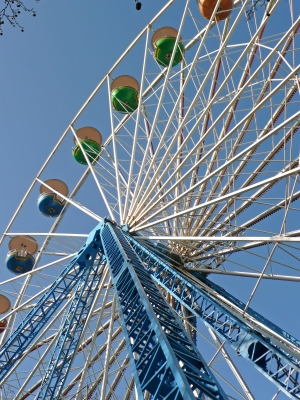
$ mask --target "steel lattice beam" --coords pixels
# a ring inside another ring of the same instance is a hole
[[[246,305],[220,287],[198,273],[195,273],[196,279],[190,274],[175,267],[158,257],[153,250],[145,244],[141,244],[127,233],[126,236],[144,263],[145,268],[151,273],[153,279],[191,312],[199,318],[234,349],[238,355],[243,357],[284,392],[289,397],[293,399],[300,399],[300,342],[295,338],[250,308],[248,308],[245,318],[241,316]]]
[[[83,327],[82,318],[90,309],[88,299],[100,280],[99,269],[102,263],[94,261],[103,251],[111,273],[132,368],[139,398],[147,391],[156,399],[188,399],[201,398],[206,395],[213,399],[228,399],[178,318],[165,299],[154,281],[170,293],[178,305],[179,313],[182,305],[193,315],[198,317],[220,337],[233,347],[237,353],[247,360],[291,398],[300,400],[300,342],[296,339],[251,309],[242,316],[245,305],[217,285],[197,273],[193,275],[165,261],[166,257],[160,258],[154,248],[146,242],[142,244],[129,234],[124,232],[120,228],[105,220],[92,231],[88,238],[87,242],[32,310],[0,350],[0,376],[2,383],[16,367],[34,340],[38,337],[72,289],[76,292],[70,308],[49,369],[40,392],[40,398],[49,398],[50,388],[53,399],[53,388],[62,388],[78,344]]]
[[[136,386],[139,398],[143,398],[143,392],[148,391],[156,399],[201,399],[206,395],[212,399],[228,399],[191,339],[188,335],[174,312],[168,304],[141,261],[127,240],[123,232],[117,227],[105,220],[101,225],[101,238],[105,256],[111,273],[114,286],[117,296],[121,319],[128,348]]]
[[[99,231],[96,229],[90,233],[86,243],[61,274],[55,281],[32,309],[25,319],[11,335],[9,339],[4,344],[0,350],[0,385],[4,381],[6,377],[14,368],[17,363],[22,357],[33,341],[42,331],[53,315],[59,308],[70,292],[75,287],[87,268],[94,263],[100,247],[100,242]]]
[[[94,265],[90,265],[85,271],[78,283],[73,298],[66,316],[61,328],[61,333],[58,339],[51,359],[48,367],[45,373],[41,387],[36,399],[59,399],[66,379],[78,347],[82,332],[84,328],[87,317],[93,303],[93,300],[97,292],[102,276],[104,266],[101,257]]]

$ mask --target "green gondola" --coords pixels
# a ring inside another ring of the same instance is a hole
[[[72,149],[72,154],[75,160],[79,163],[83,165],[87,165],[88,163],[84,154],[85,152],[88,159],[90,163],[94,163],[98,158],[101,150],[102,140],[102,136],[100,132],[96,129],[91,127],[84,127],[77,130],[76,135],[78,140],[74,137],[75,148]],[[82,146],[84,153],[81,148]],[[78,142],[79,139],[80,145]]]
[[[154,55],[155,59],[159,65],[165,67],[169,66],[175,45],[177,34],[178,33],[176,29],[168,27],[163,27],[155,32],[152,38],[152,46],[155,52]],[[185,49],[180,37],[178,42],[173,61],[172,66],[173,67],[179,64],[182,60]]]
[[[132,77],[127,75],[122,75],[124,76],[120,76],[113,81],[111,87],[111,98],[112,104],[115,110],[121,113],[125,114],[129,114],[133,112],[137,109],[139,100],[138,101],[139,88],[140,90],[139,84],[136,79]]]
[[[98,157],[101,149],[101,146],[97,143],[92,140],[88,139],[85,139],[80,141],[80,143],[82,147],[86,153],[90,162],[91,163],[92,163],[97,160]],[[79,144],[76,141],[76,147],[72,150],[72,154],[76,161],[81,164],[86,165],[88,164]]]

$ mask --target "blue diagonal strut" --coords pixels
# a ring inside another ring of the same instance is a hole
[[[23,321],[4,344],[0,350],[0,384],[2,383],[9,372],[14,368],[16,363],[20,360],[25,352],[36,337],[42,332],[42,328],[46,326],[53,314],[57,311],[84,273],[85,269],[91,265],[93,265],[101,245],[100,242],[99,230],[95,229],[90,234],[86,243],[61,274],[50,287],[32,309]]]
[[[289,397],[293,399],[300,399],[300,342],[295,338],[250,308],[247,309],[248,319],[242,317],[242,312],[246,305],[220,287],[198,273],[195,274],[197,278],[183,270],[177,268],[161,259],[152,248],[140,242],[130,235],[126,234],[128,240],[144,263],[144,267],[151,273],[152,278],[186,308],[211,328],[221,339],[226,341],[234,349],[238,355],[243,357],[278,387]]]
[[[86,268],[84,273],[78,282],[77,287],[68,311],[61,328],[61,333],[57,340],[55,348],[41,385],[39,393],[36,397],[37,400],[50,400],[59,399],[66,379],[74,358],[81,339],[81,335],[89,312],[93,303],[94,298],[97,292],[102,276],[104,264],[101,257],[95,264]]]
[[[146,390],[151,394],[153,399],[187,400],[198,399],[203,399],[205,395],[213,400],[228,398],[218,383],[193,342],[184,329],[178,318],[165,299],[121,230],[108,222],[103,222],[101,233],[102,244],[110,271],[117,296],[122,324],[129,352],[139,399],[145,398],[143,394]]]
[[[39,336],[47,327],[71,291],[75,291],[39,394],[39,399],[54,399],[59,397],[77,350],[84,324],[84,320],[90,309],[93,297],[96,293],[101,277],[102,259],[105,258],[110,270],[130,359],[139,399],[143,399],[143,392],[148,391],[153,399],[184,400],[209,398],[213,400],[227,398],[176,314],[167,303],[157,285],[169,292],[177,303],[176,311],[181,312],[181,307],[213,329],[216,334],[257,369],[261,373],[278,386],[282,392],[292,399],[300,399],[300,342],[295,338],[250,308],[243,314],[244,304],[220,287],[199,274],[192,274],[177,267],[175,263],[167,262],[168,256],[159,257],[155,250],[144,241],[138,240],[107,220],[103,220],[89,235],[87,242],[32,309],[24,320],[0,349],[0,386],[28,352],[34,341],[39,340]]]

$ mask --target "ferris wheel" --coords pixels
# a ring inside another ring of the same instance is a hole
[[[1,244],[9,248],[0,285],[0,399],[263,399],[300,399],[300,343],[285,326],[279,327],[280,315],[290,321],[289,326],[296,332],[297,323],[300,247],[299,213],[300,209],[299,152],[300,104],[299,51],[300,5],[298,0],[226,0],[180,1],[170,0],[135,39],[103,78],[66,129],[35,178],[3,234]]]

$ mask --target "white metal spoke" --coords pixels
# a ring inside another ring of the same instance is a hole
[[[126,356],[113,382],[112,383],[111,387],[105,398],[105,400],[110,400],[113,395],[114,391],[116,387],[119,383],[124,373],[124,369],[125,369],[128,367],[129,363],[129,356]]]
[[[101,398],[105,398],[106,391],[106,387],[108,379],[109,358],[111,349],[112,338],[113,326],[114,318],[116,303],[116,298],[114,295],[113,300],[113,302],[111,310],[111,315],[110,326],[109,328],[107,342],[106,347],[106,351],[104,367],[103,374],[103,380],[101,392]]]
[[[106,349],[106,342],[90,360],[90,363],[85,366],[87,371],[93,364],[94,364],[105,351]],[[70,383],[64,390],[62,394],[64,396],[66,396],[71,389],[77,385],[78,381],[80,381],[82,377],[82,370]],[[105,329],[107,329],[110,325],[109,321],[103,325],[96,334],[98,336],[103,333]],[[120,326],[114,333],[112,337],[114,341],[121,333],[122,329]],[[125,339],[124,339],[120,342],[120,346],[118,350],[119,352],[125,345]],[[90,343],[83,343],[85,346]],[[82,345],[80,349],[81,351],[84,346]],[[80,393],[77,389],[77,393],[79,394]],[[91,338],[90,338],[89,342],[93,339]],[[82,387],[81,391],[85,389],[83,388]],[[117,351],[114,353],[117,354]]]
[[[14,366],[10,371],[5,380],[9,379],[10,375],[14,373],[14,372],[18,367],[26,358],[27,355],[37,348],[37,343],[41,342],[42,338],[45,334],[45,331],[42,331],[35,339],[35,340],[31,345],[29,349],[24,353],[22,355],[15,365]],[[70,303],[73,300],[70,298],[64,305],[59,312],[50,322],[47,327],[47,329],[51,329],[51,327],[62,315],[65,311],[67,307]],[[49,351],[45,351],[44,355],[40,360],[41,363],[44,357],[48,352]],[[3,385],[4,381],[0,381],[1,385]],[[39,362],[36,369],[38,368],[40,363]]]
[[[207,327],[208,330],[212,337],[219,347],[220,352],[222,353],[226,361],[227,362],[236,378],[244,392],[246,396],[249,400],[255,400],[255,399],[248,386],[244,380],[240,373],[234,364],[232,360],[224,347],[217,336],[213,331],[211,328]]]
[[[253,237],[243,236],[238,237],[234,236],[223,236],[219,237],[203,236],[197,236],[199,237],[191,236],[162,236],[157,235],[153,236],[144,236],[140,238],[138,236],[137,240],[159,240],[182,241],[205,242],[230,242],[234,241],[249,242],[253,241],[257,242],[266,243],[270,243],[293,242],[300,242],[300,237],[292,237],[284,235],[280,235],[271,237],[267,237],[251,236]],[[295,234],[300,234],[300,230],[299,232],[295,232]]]
[[[77,254],[75,253],[71,254],[70,254],[62,258],[52,262],[28,272],[22,274],[22,277],[29,276],[36,273],[40,272],[40,271],[57,264],[67,260],[73,257]],[[18,276],[16,276],[14,277],[2,282],[0,282],[0,286],[4,285],[11,282],[19,280],[21,278]]]
[[[193,69],[203,45],[203,44],[210,29],[220,2],[220,0],[218,0],[215,6],[214,12],[213,12],[200,43],[191,66],[180,91],[178,98],[173,108],[173,110],[168,123],[165,129],[160,142],[156,151],[157,154],[168,130],[173,117],[177,111],[183,94],[191,76]],[[186,114],[182,120],[176,133],[169,147],[170,150],[178,139],[178,135],[180,135],[180,131],[184,125],[192,110],[197,97],[201,91],[203,86],[201,85],[197,92],[194,100]],[[146,174],[143,184],[141,185],[140,192],[141,193],[146,183],[146,179],[148,178],[148,174]],[[169,153],[167,151],[160,165],[162,165]],[[183,143],[177,151],[176,156],[178,156],[178,152],[181,150]],[[150,166],[149,172],[155,159],[155,157],[154,157]],[[137,210],[144,204],[140,203]],[[157,173],[154,174],[154,180],[157,176]],[[151,188],[151,180],[148,189]],[[165,85],[167,81],[167,77],[165,78]],[[133,206],[137,205],[133,201]],[[180,36],[180,30],[178,34]],[[145,193],[144,197],[147,195]]]
[[[37,179],[37,181],[45,186],[53,192],[61,197],[67,202],[71,204],[83,212],[96,220],[96,221],[101,222],[102,220],[102,218],[91,211],[87,209],[87,208],[71,199],[63,195],[52,188],[40,179]]]
[[[19,398],[30,381],[34,376],[42,363],[44,359],[50,350],[51,346],[54,344],[58,337],[61,333],[59,330],[56,334],[52,335],[52,337],[48,347],[45,350],[43,354],[39,359],[39,361],[35,366],[23,384],[20,388],[18,394],[17,392],[16,398]],[[35,345],[34,343],[29,350],[30,353],[32,351],[39,346],[39,344],[40,340],[37,340]],[[62,314],[70,304],[72,300],[71,297],[66,303],[61,311]],[[43,344],[48,341],[44,340],[43,339],[42,344]],[[57,315],[57,318],[61,316]],[[22,361],[21,359],[20,362]],[[16,367],[17,368],[18,364]]]
[[[300,171],[300,166],[290,171],[284,172],[280,174],[275,175],[275,176],[244,188],[238,190],[232,193],[225,195],[220,198],[215,199],[205,203],[177,213],[160,220],[150,223],[143,225],[138,225],[133,231],[138,231],[152,226],[169,219],[186,214],[192,211],[197,210],[209,205],[223,201],[231,197],[237,196],[243,193],[264,185],[268,183],[276,181],[284,178],[294,174],[298,174]]]
[[[188,139],[197,127],[201,119],[205,117],[210,109],[211,104],[216,97],[219,93],[237,67],[240,61],[247,53],[249,48],[251,48],[262,29],[263,29],[265,22],[264,22],[246,47],[232,69],[231,72],[218,89],[211,100],[209,102],[206,108],[201,115],[199,119],[192,129],[187,137],[186,137],[184,142],[187,141]],[[262,68],[264,64],[265,64],[269,61],[273,54],[281,44],[290,33],[289,31],[284,37],[284,38],[279,41],[277,45],[270,53],[259,67],[258,70]],[[228,112],[234,101],[233,99],[229,104],[219,116],[214,123],[214,124],[206,133],[206,135],[209,134],[213,126],[222,118],[224,113]],[[195,94],[195,99],[198,97],[202,90],[209,77],[209,72],[206,78],[198,90],[196,96]],[[227,34],[227,39],[222,44],[219,57],[222,55],[221,51],[225,48],[227,41],[231,37],[232,30]],[[178,153],[181,149],[181,148],[177,150],[170,163],[171,164],[173,163],[175,158],[178,157]],[[244,88],[242,87],[235,96],[235,98],[239,97],[242,92]],[[186,120],[189,115],[190,111],[188,111],[182,123],[182,124],[186,122]],[[257,72],[251,76],[248,84],[253,80]],[[216,61],[212,65],[211,70],[212,72]],[[164,168],[161,178],[162,178],[166,170]],[[293,28],[295,30],[295,26],[299,26],[297,22]],[[194,105],[195,100],[194,101],[189,109]],[[151,180],[149,186],[151,188]],[[140,203],[140,208],[143,203]],[[239,14],[240,17],[243,14]],[[201,140],[205,139],[203,137]],[[185,144],[183,143],[181,147]],[[137,207],[137,212],[139,209]]]
[[[109,75],[107,76],[108,94],[109,104],[110,110],[110,114],[111,130],[114,156],[115,164],[115,171],[116,177],[117,189],[119,208],[119,213],[121,221],[121,225],[122,223],[122,217],[123,213],[122,209],[121,190],[120,186],[119,173],[119,163],[117,154],[116,139],[116,135],[114,127],[113,116],[112,105],[110,101],[110,82]]]
[[[210,223],[200,234],[206,234],[209,232],[211,235],[214,231],[210,230],[226,212],[227,204],[226,208],[223,207],[219,212],[217,217],[214,218]],[[241,187],[245,187],[254,180],[257,176],[260,170],[264,167],[270,157],[271,159],[273,151],[260,165],[249,178],[245,181]],[[251,198],[244,202],[240,207],[236,209],[235,214],[236,215],[244,210],[247,206],[251,205]],[[265,211],[262,215],[258,215],[253,221],[254,224],[256,219],[258,222],[263,216],[263,215],[267,216],[269,211]],[[277,205],[277,210],[284,206],[286,200],[284,200]],[[261,190],[254,195],[257,200],[264,192]],[[204,225],[200,223],[195,225],[198,227],[196,232],[200,232],[201,227]],[[290,129],[289,134],[298,129],[298,126],[294,126]],[[220,194],[226,193],[228,190],[227,184]],[[228,217],[222,221],[222,225],[223,224],[229,221]],[[215,210],[211,209],[208,213],[208,217]],[[276,211],[276,205],[269,210]],[[274,147],[274,154],[279,147],[279,146]],[[282,145],[285,139],[284,139],[278,144]],[[293,195],[293,200],[297,198],[297,195]],[[234,231],[238,232],[238,228]],[[248,226],[245,223],[244,226]],[[233,202],[231,200],[230,204]],[[249,224],[251,223],[249,220]]]
[[[73,134],[76,140],[76,142],[79,146],[81,151],[82,152],[87,163],[91,173],[93,177],[101,195],[104,201],[109,213],[111,218],[114,220],[115,218],[113,213],[109,205],[102,189],[96,176],[88,156],[85,150],[82,145],[82,144],[77,135],[72,125],[70,127]]]
[[[198,2],[169,0],[155,15],[110,68],[72,120],[37,174],[1,237],[0,244],[9,245],[15,236],[31,236],[38,246],[32,271],[11,277],[9,264],[3,271],[1,294],[9,299],[10,309],[0,317],[7,320],[6,329],[0,328],[0,341],[2,345],[31,312],[44,294],[86,242],[90,231],[101,221],[116,224],[176,270],[179,275],[173,286],[158,286],[169,305],[173,308],[187,333],[197,346],[229,398],[252,400],[261,396],[282,400],[285,389],[277,390],[261,374],[255,375],[251,363],[244,364],[244,357],[235,357],[235,347],[209,328],[176,299],[176,291],[181,289],[180,275],[186,277],[233,316],[242,319],[251,332],[269,339],[293,357],[300,357],[295,340],[295,324],[293,316],[297,314],[296,283],[300,283],[300,232],[298,224],[300,212],[300,163],[299,159],[300,117],[300,82],[299,78],[300,20],[297,0],[255,1],[235,0],[229,16],[223,20],[215,21],[223,0],[218,0],[209,19],[202,18]],[[65,361],[72,362],[60,396],[67,399],[98,398],[117,400],[136,398],[138,385],[135,381],[116,296],[107,265],[74,350]],[[2,398],[33,399],[40,389],[73,296],[70,292],[0,384]],[[137,78],[140,83],[136,111],[125,114],[114,109],[111,99],[110,84],[113,79],[124,74]],[[40,183],[64,200],[64,210],[52,221],[40,213],[42,197],[38,197]],[[93,148],[85,149],[76,132],[81,126],[90,126],[102,132],[103,143],[96,159],[91,162],[88,154]],[[175,28],[167,58],[167,66],[158,59],[158,44],[152,35],[166,26]],[[44,183],[48,177],[66,181],[71,194],[64,196]],[[65,151],[75,139],[87,166],[80,165]],[[154,395],[145,390],[142,397],[149,399]],[[264,316],[272,321],[269,325],[264,322]],[[225,289],[218,292],[214,283]]]
[[[178,31],[177,37],[175,42],[173,51],[170,59],[170,63],[168,67],[165,75],[165,79],[163,84],[159,102],[158,102],[155,114],[147,144],[145,151],[145,155],[148,153],[151,143],[153,136],[154,131],[159,114],[164,95],[167,85],[168,80],[171,70],[171,66],[173,62],[175,54],[175,50],[177,47],[181,32],[186,16],[188,9],[189,4],[189,0],[187,0]],[[133,206],[135,206],[135,201],[138,195],[139,195],[138,190],[141,180],[141,174],[139,174],[136,187],[129,212],[129,217]],[[141,172],[145,166],[146,157],[144,155],[141,167]],[[220,0],[218,0],[219,4]],[[142,186],[141,189],[142,191]]]
[[[135,154],[137,143],[140,116],[143,106],[142,100],[142,96],[140,94],[139,99],[136,120],[134,134],[134,138],[132,148],[131,160],[129,169],[129,173],[127,187],[125,203],[124,208],[124,212],[123,219],[125,221],[128,208],[129,198],[131,188],[132,180],[132,176],[135,159]],[[145,46],[144,57],[142,72],[141,84],[140,89],[140,93],[143,93],[147,59],[148,52],[149,32],[150,28],[148,28],[146,34]]]
[[[87,367],[90,363],[91,358],[96,339],[96,335],[94,335],[92,341],[89,353],[88,354],[85,364],[85,366],[82,371],[80,380],[77,392],[78,393],[82,390],[85,377],[87,369]],[[104,286],[104,284],[108,275],[108,268],[107,268],[104,274],[103,279],[100,285],[98,296],[96,296],[95,303],[95,305],[99,297]],[[102,319],[105,308],[104,309],[103,305],[100,311],[97,324],[94,332],[98,332],[100,328],[101,322],[102,324]],[[103,301],[103,304],[106,304],[108,299],[109,292],[111,281],[109,281]]]
[[[230,182],[222,189],[222,193],[226,192],[227,188],[233,183],[233,179],[238,176],[245,166],[247,162],[251,157],[255,150],[254,148],[247,156],[247,158],[241,162],[234,172],[234,175]],[[244,132],[246,132],[251,120],[249,120],[242,129],[242,133],[236,141],[234,147],[231,152],[228,158],[230,159],[232,157],[239,145],[241,140],[239,139],[244,136]],[[270,124],[266,126],[265,130],[262,132],[260,136],[263,136],[278,118],[283,110],[283,105],[280,105],[277,110],[277,111],[274,115],[273,119]],[[275,149],[270,153],[270,158],[274,157],[275,154],[280,150],[282,146],[286,141],[288,137],[288,133],[282,140],[283,144],[277,145]],[[211,191],[211,196],[213,196],[217,189],[221,184],[223,177],[224,176],[220,176],[220,179],[216,182],[215,186]],[[258,172],[259,173],[265,166],[267,164],[263,162],[260,167],[254,172],[251,178],[253,180]],[[198,194],[200,200],[203,193],[205,184],[200,190]],[[264,96],[267,85],[265,87],[260,97],[262,98]],[[210,172],[214,166],[214,162],[210,162]],[[293,87],[290,91],[292,95],[294,92]],[[293,129],[289,131],[293,134]],[[275,72],[276,70],[275,66],[274,68]],[[216,161],[216,157],[214,161]],[[216,156],[217,158],[217,151]]]
[[[270,132],[259,139],[247,148],[248,149],[241,152],[237,155],[231,158],[227,163],[229,165],[233,163],[236,159],[240,158],[250,150],[257,145],[276,133],[281,128],[298,117],[300,113],[298,112],[291,117],[282,124],[275,128]],[[195,184],[179,196],[179,199],[183,197],[188,194],[196,188],[207,181],[212,176],[222,171],[226,167],[226,163],[213,172]],[[215,149],[217,147],[222,143],[231,135],[233,130],[237,129],[240,125],[250,117],[248,115],[242,119],[237,126],[236,126],[221,139],[218,144],[214,147],[203,157],[199,163],[204,161]],[[293,72],[289,74],[287,78],[281,82],[275,90],[276,91],[293,77],[297,72],[300,68],[300,65]],[[273,94],[273,93],[264,97],[261,103],[254,108],[258,108],[270,98]],[[187,172],[179,181],[176,185],[177,185],[186,178],[185,177],[197,167],[197,164],[192,167],[192,170]],[[149,207],[141,214],[140,219],[147,212],[152,210],[156,203]],[[166,195],[175,188],[171,187],[165,194]],[[251,113],[255,112],[252,109]]]
[[[74,237],[87,238],[88,236],[88,234],[83,234],[65,233],[50,233],[52,232],[46,233],[26,233],[12,232],[8,232],[4,235],[11,237],[19,235],[20,236],[28,236],[26,235],[33,236],[40,236],[59,237]]]
[[[215,274],[232,276],[241,277],[259,278],[261,276],[262,279],[267,279],[278,280],[296,282],[300,282],[300,277],[290,276],[277,275],[265,274],[262,275],[257,273],[251,273],[236,271],[224,271],[216,269],[196,268],[186,268],[187,271],[193,271],[202,273],[207,274]]]

